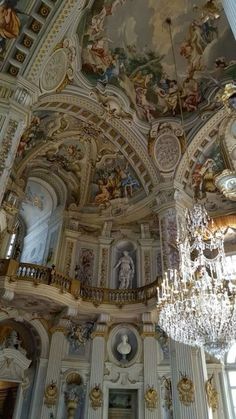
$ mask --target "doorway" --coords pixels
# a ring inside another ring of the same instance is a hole
[[[138,415],[138,403],[137,390],[123,389],[109,389],[109,406],[108,419],[137,419]]]
[[[0,381],[0,419],[12,419],[14,414],[14,410],[16,401],[18,387],[19,383],[3,381]]]

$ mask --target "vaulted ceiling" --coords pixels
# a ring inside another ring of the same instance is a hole
[[[20,0],[0,3],[0,14],[10,9],[10,24],[2,23],[0,27],[0,67],[2,72],[12,76],[27,89],[34,92],[32,123],[23,134],[18,148],[14,169],[15,179],[40,178],[53,186],[58,195],[58,202],[64,199],[67,210],[78,212],[92,222],[99,216],[103,219],[109,217],[129,221],[147,217],[152,211],[155,193],[161,183],[176,180],[189,194],[193,194],[194,183],[191,177],[210,159],[215,161],[213,167],[214,175],[228,167],[223,155],[219,139],[219,131],[222,119],[227,118],[219,98],[225,84],[236,77],[236,57],[235,42],[223,11],[218,1],[211,2],[211,8],[207,10],[205,1],[198,1],[197,6],[190,0],[66,0],[40,1]],[[219,193],[214,185],[207,184],[208,192],[216,195],[213,211],[224,208],[225,203],[219,205]],[[186,140],[193,151],[186,157]],[[233,211],[231,202],[226,205],[228,211]]]

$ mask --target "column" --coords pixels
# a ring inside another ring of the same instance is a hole
[[[155,325],[152,319],[152,313],[145,313],[142,315],[143,325],[143,334],[142,332],[143,339],[143,343],[144,363],[143,367],[144,373],[144,397],[147,390],[150,388],[157,392],[157,398],[156,407],[150,408],[146,402],[145,403],[144,411],[145,413],[144,415],[145,419],[156,419],[157,417],[161,418],[161,403],[160,384],[158,376],[157,367],[158,363],[160,363],[160,359],[158,359],[158,343],[155,337]]]
[[[88,395],[97,385],[102,392],[101,402],[101,406],[93,406],[90,396],[88,402],[88,406],[87,419],[102,419],[103,415],[103,386],[104,368],[106,345],[106,335],[108,327],[108,323],[110,319],[110,316],[106,314],[100,314],[93,337],[92,347],[91,366]]]
[[[44,399],[44,403],[42,408],[41,419],[48,419],[52,413],[56,419],[57,408],[60,395],[60,383],[61,365],[62,361],[68,352],[68,346],[69,344],[65,336],[63,327],[59,327],[54,328],[52,336],[49,355],[47,372],[46,377],[45,388],[53,382],[56,386],[57,390],[57,397],[55,403],[48,407],[45,403],[45,396]]]
[[[212,413],[209,408],[207,402],[205,388],[205,383],[207,379],[207,372],[206,368],[205,355],[203,349],[195,349],[179,343],[171,341],[170,345],[171,365],[172,382],[173,402],[174,419],[212,419]],[[184,405],[180,400],[177,386],[182,377],[181,374],[185,375],[193,382],[194,388],[194,401],[189,406]]]
[[[222,1],[224,9],[230,25],[235,38],[236,40],[236,4],[235,0],[224,0]]]

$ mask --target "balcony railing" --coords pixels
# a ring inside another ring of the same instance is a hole
[[[20,262],[10,259],[0,259],[0,277],[6,277],[11,281],[18,281],[22,280],[31,282],[36,286],[42,284],[58,288],[62,292],[67,292],[71,294],[76,298],[79,298],[83,301],[91,302],[96,306],[103,304],[113,304],[121,307],[122,306],[127,304],[142,303],[147,304],[148,300],[156,297],[156,288],[158,284],[158,280],[139,288],[122,290],[123,289],[114,289],[94,287],[81,284],[79,280],[71,278],[55,270],[54,267],[50,268],[44,266]]]

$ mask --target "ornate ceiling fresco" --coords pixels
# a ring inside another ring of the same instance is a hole
[[[56,186],[65,195],[66,209],[94,221],[108,217],[125,217],[125,221],[132,221],[137,212],[141,218],[149,216],[155,203],[155,193],[161,182],[176,179],[191,196],[198,190],[201,198],[211,202],[208,209],[216,212],[221,208],[232,211],[234,203],[226,199],[216,186],[215,179],[224,169],[229,168],[218,141],[221,118],[227,117],[219,100],[219,94],[227,82],[236,78],[236,61],[235,42],[222,8],[218,16],[214,11],[215,1],[209,2],[214,10],[206,16],[205,0],[198,2],[196,7],[191,0],[70,0],[63,2],[56,0],[48,2],[20,0],[16,1],[5,0],[0,3],[0,26],[1,70],[24,81],[26,90],[31,89],[35,95],[33,118],[30,125],[23,134],[17,151],[14,169],[15,179],[27,179],[30,175],[41,172],[43,179],[55,184],[58,178],[62,182]],[[185,129],[190,148],[189,159],[183,160],[186,145],[181,118],[181,107],[183,111]],[[171,39],[173,40],[178,76],[177,81]],[[171,38],[170,27],[166,22],[167,17],[171,18]],[[198,135],[203,126],[207,127]]]
[[[55,0],[47,4],[40,0],[4,0],[0,2],[0,69],[5,71],[15,77],[19,74],[21,68],[26,66],[28,57],[39,41],[42,33],[48,23],[48,18],[51,18],[59,5],[59,1]]]
[[[86,9],[78,27],[78,34],[82,48],[82,72],[93,86],[99,85],[106,87],[109,83],[123,90],[128,97],[139,118],[149,122],[163,115],[175,115],[180,113],[177,91],[178,89],[168,26],[164,24],[167,17],[171,16],[174,46],[176,54],[179,81],[181,86],[181,101],[183,110],[187,113],[196,111],[199,105],[207,101],[210,88],[216,87],[222,78],[232,78],[236,73],[235,61],[236,57],[234,39],[223,12],[220,18],[215,20],[214,16],[207,20],[200,2],[199,7],[193,6],[193,1],[179,0],[148,0],[144,2],[140,0],[96,0],[90,10]]]
[[[67,208],[75,209],[89,214],[98,213],[115,215],[123,213],[133,205],[147,196],[144,187],[144,179],[138,175],[142,173],[142,167],[133,167],[122,152],[118,143],[110,141],[99,127],[90,125],[69,115],[61,113],[49,113],[42,110],[37,117],[33,118],[31,124],[21,137],[16,156],[15,169],[19,176],[26,178],[37,168],[43,169],[48,175],[52,172],[64,181],[67,187]],[[39,206],[41,201],[37,195],[36,204],[28,183],[27,195],[29,199],[24,205],[37,206],[37,210],[40,210]]]

